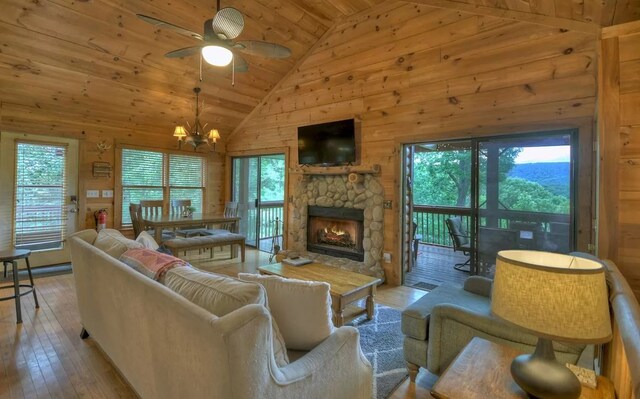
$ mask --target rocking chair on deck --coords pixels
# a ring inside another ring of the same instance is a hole
[[[447,218],[446,223],[447,229],[453,243],[454,252],[458,251],[462,251],[464,255],[470,257],[463,263],[458,263],[454,265],[454,269],[466,272],[470,272],[470,268],[465,270],[465,266],[470,266],[471,243],[471,239],[463,225],[462,219],[458,217]]]

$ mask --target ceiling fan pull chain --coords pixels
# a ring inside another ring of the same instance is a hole
[[[199,80],[201,83],[203,79],[202,74],[202,58],[203,58],[201,54],[200,53],[199,62]]]

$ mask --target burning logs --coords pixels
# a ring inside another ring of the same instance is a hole
[[[318,232],[318,242],[320,243],[343,247],[354,248],[355,244],[349,232],[345,231],[339,229],[335,227],[320,229]]]

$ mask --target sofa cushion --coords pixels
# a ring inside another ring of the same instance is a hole
[[[123,253],[120,257],[119,260],[144,275],[154,280],[162,282],[165,275],[168,271],[176,267],[182,267],[190,265],[187,262],[171,255],[164,254],[152,249],[146,248],[132,248]]]
[[[143,245],[146,248],[148,248],[153,250],[157,250],[159,247],[158,243],[155,241],[154,237],[149,234],[148,232],[144,231],[143,231],[137,236],[136,241]]]
[[[121,255],[129,249],[136,248],[141,248],[144,246],[134,240],[128,239],[117,230],[113,229],[102,229],[98,234],[94,242],[94,246],[99,249],[100,249],[114,258],[119,259]]]
[[[264,288],[259,284],[241,281],[230,277],[205,272],[192,267],[172,269],[167,273],[164,284],[172,290],[197,305],[220,317],[249,304],[258,304],[266,306],[267,300]],[[273,350],[277,365],[281,367],[289,363],[285,344],[276,322],[272,317]]]
[[[484,313],[489,314],[490,310],[490,299],[464,290],[462,286],[458,286],[453,284],[443,284],[425,295],[420,299],[406,308],[402,313],[401,322],[401,326],[403,334],[412,338],[420,340],[426,340],[428,335],[428,328],[430,315],[434,306],[443,303],[447,303],[457,305]]]
[[[315,282],[292,279],[287,279],[277,276],[268,276],[253,274],[241,273],[237,276],[242,280],[257,282],[264,286],[267,293],[268,303],[272,316],[276,319],[287,348],[293,350],[310,350],[314,348],[331,334],[335,328],[332,321],[330,286],[324,282]]]

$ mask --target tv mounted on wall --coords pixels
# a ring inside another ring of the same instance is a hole
[[[312,125],[298,127],[298,156],[299,164],[304,165],[321,165],[332,166],[353,164],[358,162],[356,143],[356,124],[353,118],[344,120]]]

